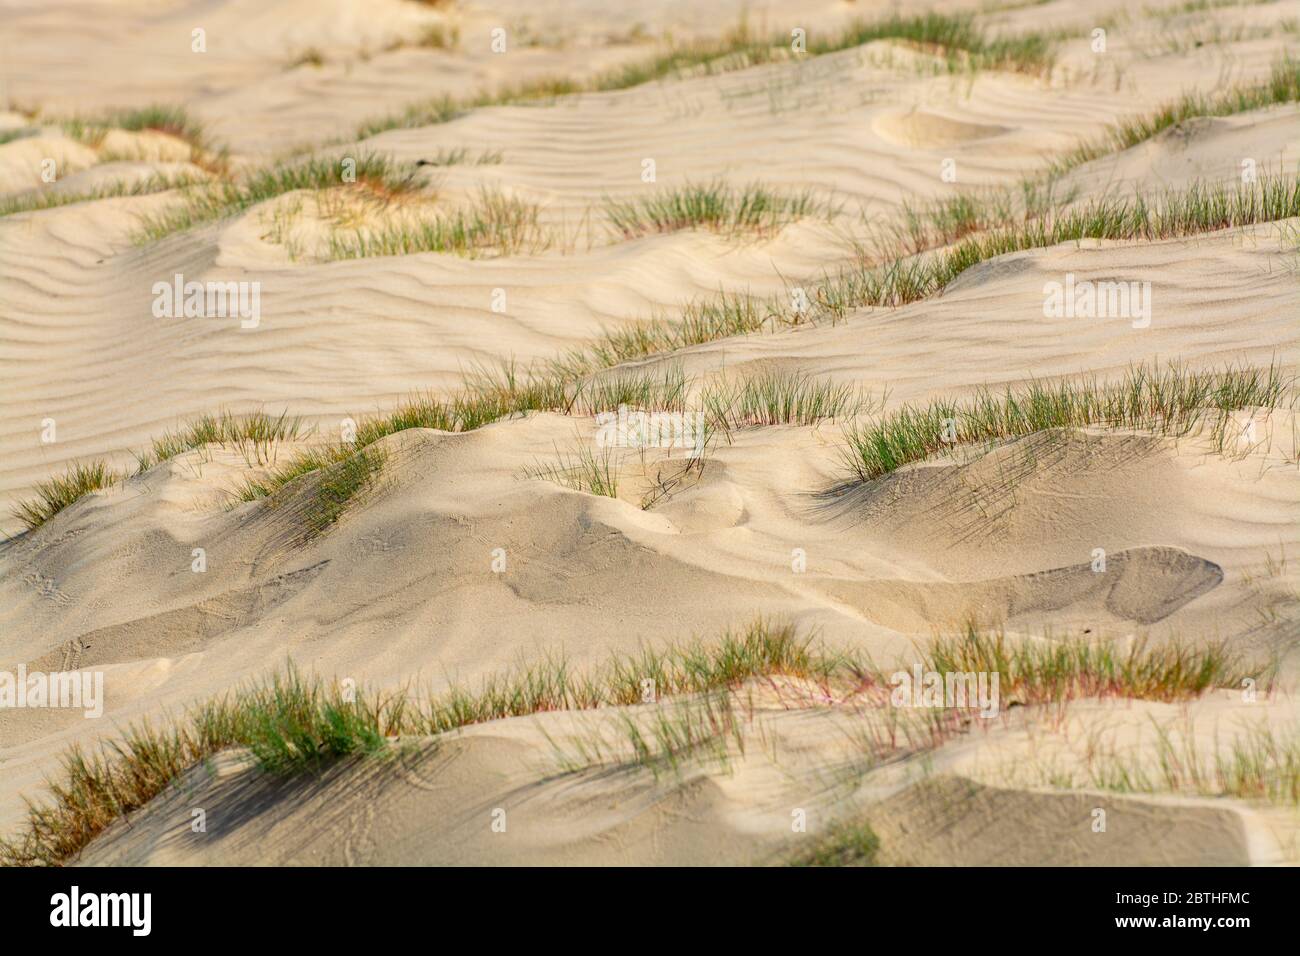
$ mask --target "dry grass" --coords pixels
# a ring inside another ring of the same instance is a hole
[[[538,207],[533,203],[484,189],[468,208],[435,215],[405,215],[376,228],[358,228],[349,233],[332,233],[329,238],[329,258],[333,260],[353,259],[377,256],[407,255],[428,252],[449,253],[473,259],[484,255],[512,255],[524,252],[532,253],[544,251],[551,242],[538,224]]]

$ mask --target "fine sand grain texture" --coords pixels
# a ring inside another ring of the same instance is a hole
[[[1186,4],[1163,12],[1123,3],[869,3],[317,0],[122,3],[17,3],[0,23],[0,862],[105,865],[1263,865],[1300,863],[1300,392],[1300,2]],[[358,712],[353,747],[318,729],[293,737],[284,714],[250,691],[291,672],[322,689],[457,715],[423,722]],[[738,633],[778,634],[823,662],[735,664],[718,642]],[[103,682],[94,706],[48,706],[16,691],[19,672]],[[576,684],[563,694],[501,691],[502,706],[459,706],[561,663]],[[95,773],[148,766],[138,790],[76,802]],[[147,724],[178,742],[174,760],[119,744]],[[689,645],[701,656],[675,684],[651,660]],[[938,680],[938,698],[899,692],[896,675]],[[961,674],[995,695],[944,697]],[[189,722],[230,705],[222,732]],[[195,805],[215,821],[201,834],[187,823]],[[80,771],[70,747],[110,762]]]

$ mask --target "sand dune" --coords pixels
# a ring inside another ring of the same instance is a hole
[[[515,663],[562,652],[577,670],[764,616],[892,666],[933,636],[978,625],[1017,641],[1196,647],[1222,641],[1237,654],[1276,658],[1281,678],[1254,712],[1292,741],[1296,636],[1300,635],[1300,412],[1291,407],[1233,409],[1246,440],[1122,427],[1050,428],[932,456],[860,483],[845,465],[845,427],[930,401],[958,401],[1029,381],[1118,383],[1132,367],[1275,367],[1294,377],[1299,351],[1296,216],[1160,238],[1082,239],[994,255],[967,267],[936,296],[635,356],[622,371],[682,370],[688,407],[719,383],[766,371],[804,374],[861,390],[863,409],[814,423],[749,426],[716,435],[696,471],[675,450],[616,448],[617,493],[598,496],[529,473],[597,442],[593,415],[530,410],[466,432],[410,427],[375,441],[383,471],[324,532],[311,521],[326,474],[316,470],[252,501],[239,488],[415,393],[449,397],[476,368],[535,366],[726,292],[784,300],[872,257],[906,211],[958,195],[1011,197],[1082,143],[1181,95],[1264,81],[1290,42],[1295,1],[1160,18],[1122,4],[950,5],[1000,34],[1056,30],[1050,70],[952,69],[936,45],[881,38],[832,52],[685,69],[630,86],[474,106],[472,97],[559,76],[578,84],[677,45],[714,41],[741,21],[764,37],[807,27],[811,43],[886,5],[686,3],[528,3],[223,2],[17,5],[0,28],[0,202],[52,204],[0,216],[0,632],[0,669],[103,673],[104,720],[66,709],[0,708],[0,836],[15,829],[68,745],[92,746],[132,722],[175,714],[287,664],[376,688],[473,686]],[[768,864],[807,849],[789,827],[793,808],[809,809],[815,838],[869,818],[883,864],[1240,865],[1298,861],[1294,807],[1260,799],[1104,791],[1079,753],[1057,754],[1079,777],[1010,773],[1029,758],[1035,707],[878,767],[843,749],[857,710],[762,699],[758,716],[781,760],[761,745],[667,774],[617,761],[575,769],[556,762],[564,735],[608,733],[660,705],[519,716],[394,745],[388,759],[348,759],[307,780],[270,778],[241,750],[198,768],[83,852],[85,864]],[[1300,150],[1300,107],[1293,102],[1198,116],[1059,172],[1051,187],[1062,208],[1243,183],[1243,160],[1261,177],[1293,177]],[[328,164],[381,155],[414,183],[406,193],[356,198],[347,185],[285,191],[159,238],[141,231],[188,196],[157,181],[235,181],[273,159],[311,155]],[[340,257],[336,241],[380,224],[474,209],[488,195],[536,208],[535,248]],[[722,183],[808,196],[809,211],[767,229],[616,228],[608,208],[687,187]],[[132,452],[200,415],[261,410],[303,417],[304,434],[260,450],[210,443],[138,470]],[[1150,282],[1148,317],[1047,318],[1044,288],[1069,282]],[[156,284],[184,281],[257,284],[260,318],[157,316]],[[101,458],[128,475],[28,530],[9,509],[70,465]],[[88,136],[67,119],[171,103],[205,126],[201,148],[176,130],[114,128]],[[1088,729],[1173,719],[1174,703],[1074,701]],[[445,95],[465,103],[456,116],[363,133],[362,125]],[[1210,721],[1243,714],[1224,688],[1185,706]],[[1087,823],[1099,800],[1112,812],[1111,841],[1092,840]],[[213,827],[197,835],[183,823],[191,806],[206,807]],[[1091,27],[1106,21],[1111,40],[1104,58],[1088,47]],[[1141,738],[1131,759],[1155,765],[1157,743]],[[496,807],[509,808],[508,836],[489,827]],[[489,45],[497,25],[512,37],[505,56]]]
[[[385,408],[417,388],[451,388],[471,364],[510,356],[524,362],[551,357],[609,327],[633,322],[723,287],[772,294],[846,264],[848,252],[835,230],[803,222],[767,242],[742,246],[701,234],[679,233],[618,244],[598,222],[601,201],[639,191],[640,159],[654,157],[664,187],[719,177],[761,180],[775,187],[810,185],[829,200],[882,221],[902,199],[935,195],[943,146],[897,142],[873,132],[880,122],[900,123],[897,100],[960,103],[961,121],[940,117],[930,123],[1005,128],[1004,134],[963,142],[960,180],[977,185],[1009,185],[1082,135],[1136,107],[1085,89],[1045,90],[1017,77],[915,78],[872,63],[870,46],[807,61],[791,86],[816,104],[773,104],[768,88],[786,68],[773,66],[675,84],[584,96],[553,111],[527,107],[490,108],[439,126],[388,132],[330,154],[378,151],[410,164],[447,148],[502,151],[501,165],[448,167],[432,176],[447,196],[467,196],[486,184],[539,203],[558,247],[542,257],[465,261],[431,254],[328,264],[290,262],[284,247],[269,241],[270,212],[257,206],[241,217],[144,248],[133,247],[134,215],[156,212],[167,201],[157,196],[117,200],[114,213],[80,205],[15,217],[0,236],[0,259],[9,285],[5,318],[15,357],[32,359],[13,368],[13,402],[7,402],[0,492],[13,500],[66,461],[107,453],[123,461],[152,435],[220,405],[240,412],[263,406],[329,419]],[[156,320],[150,312],[154,278],[179,273],[194,281],[260,281],[264,319],[258,330],[216,321]],[[1091,193],[1153,184],[1145,171],[1159,164],[1162,186],[1186,181],[1176,162],[1118,157],[1074,174]],[[1269,287],[1289,281],[1281,274],[1266,277],[1260,290],[1161,288],[1163,314],[1211,296],[1243,311],[1254,301],[1283,325],[1283,314],[1268,307]],[[1286,161],[1291,125],[1269,115],[1268,149],[1258,155],[1261,171]],[[1191,357],[1180,331],[1179,343],[1127,337],[1127,352]],[[1186,262],[1186,242],[1166,250],[1196,283],[1207,281],[1205,262]],[[42,445],[31,424],[47,417],[66,423],[57,445]],[[951,330],[939,301],[917,307],[943,326],[946,341],[964,343],[968,333]],[[1294,341],[1290,323],[1281,338],[1251,339],[1250,358]],[[1047,258],[1046,271],[1085,270],[1079,251],[1068,262]],[[1081,341],[1061,372],[1078,370],[1077,354],[1098,352],[1096,339]],[[760,171],[736,177],[758,149],[773,157]],[[1268,263],[1246,263],[1244,279],[1255,287]],[[962,278],[964,286],[1008,264],[998,261]],[[975,319],[981,343],[995,310],[984,308]],[[26,140],[0,147],[22,150],[14,166],[30,169]],[[505,316],[491,310],[493,289],[507,291]],[[1039,365],[1027,357],[1008,371],[1017,376]],[[70,346],[50,355],[41,345],[55,339]],[[1168,141],[1133,151],[1176,151]],[[800,147],[812,139],[820,144],[813,159]],[[1212,276],[1226,268],[1216,248]],[[1152,89],[1148,109],[1166,92]],[[610,133],[611,115],[627,118]],[[1213,178],[1233,176],[1231,162]],[[914,328],[908,313],[895,327]],[[1281,247],[1265,237],[1266,254]],[[1022,304],[1036,310],[1037,294]]]
[[[766,742],[762,753],[734,754],[725,769],[707,764],[679,776],[640,769],[597,768],[556,778],[554,751],[564,746],[566,718],[502,722],[439,745],[412,740],[391,760],[346,763],[311,783],[274,782],[250,768],[246,755],[231,753],[214,767],[197,768],[169,794],[125,826],[109,831],[80,861],[86,865],[445,865],[449,864],[570,865],[765,865],[796,857],[851,821],[868,817],[880,843],[871,862],[889,865],[1240,865],[1276,863],[1283,858],[1283,841],[1295,838],[1283,820],[1222,803],[990,785],[949,770],[922,772],[910,761],[873,771],[846,758],[843,734],[828,733],[826,725],[845,720],[832,712],[760,711]],[[986,740],[986,760],[1028,759],[1021,742]],[[203,807],[211,828],[197,834],[190,825],[192,807]],[[1098,807],[1106,811],[1105,833],[1091,829]],[[941,749],[934,757],[941,766],[962,758]],[[790,825],[800,813],[807,822],[803,830]]]

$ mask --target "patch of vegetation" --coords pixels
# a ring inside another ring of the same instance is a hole
[[[245,479],[236,490],[233,496],[239,501],[250,501],[271,496],[280,488],[303,476],[335,466],[350,457],[359,446],[341,442],[307,449],[298,453],[286,463],[278,466],[267,475]]]
[[[640,62],[626,64],[583,80],[556,77],[526,82],[460,100],[444,97],[410,106],[405,111],[366,122],[357,131],[361,139],[392,129],[418,127],[446,122],[482,107],[531,103],[579,93],[620,90],[671,77],[712,75],[793,58],[789,36],[759,38],[743,23],[718,39],[700,40],[678,46]],[[991,36],[975,25],[973,16],[930,13],[919,15],[894,15],[874,21],[857,21],[835,33],[823,36],[814,31],[807,44],[807,55],[824,55],[879,40],[897,40],[940,55],[946,68],[953,72],[995,68],[1041,75],[1050,69],[1053,61],[1052,42],[1042,35]]]
[[[305,516],[308,538],[319,536],[340,519],[355,497],[365,489],[373,485],[386,460],[386,456],[382,450],[372,447],[363,447],[344,458],[327,466],[320,470],[313,499]]]
[[[902,258],[956,243],[976,233],[1009,228],[1043,217],[1074,202],[1075,192],[1057,193],[1057,176],[1051,174],[1042,180],[1027,178],[1014,189],[1002,188],[963,192],[919,203],[905,200],[895,221],[887,227],[875,253],[876,258]]]
[[[625,327],[607,330],[593,343],[581,350],[574,350],[555,361],[555,366],[576,374],[635,360],[737,335],[748,334],[775,327],[780,318],[780,308],[748,295],[720,290],[716,296],[691,300],[684,305],[676,317],[660,316]]]
[[[440,167],[456,165],[496,165],[502,162],[502,152],[498,150],[483,150],[475,154],[465,147],[440,149],[430,158],[417,161],[417,166],[429,166]]]
[[[651,234],[699,228],[732,235],[745,232],[769,236],[787,224],[818,213],[818,205],[809,191],[785,195],[755,183],[738,189],[716,181],[705,185],[688,184],[679,188],[661,190],[650,197],[622,202],[606,199],[606,211],[611,229],[625,240]]]
[[[420,34],[417,45],[421,47],[434,49],[455,50],[460,46],[460,30],[457,25],[439,24],[428,24]]]
[[[1268,79],[1258,84],[1239,85],[1210,94],[1195,91],[1186,93],[1147,115],[1127,120],[1112,126],[1099,140],[1081,145],[1057,164],[1059,169],[1068,169],[1112,152],[1121,151],[1146,141],[1164,131],[1190,119],[1200,117],[1221,117],[1300,101],[1300,62],[1287,55],[1275,64]]]
[[[1083,377],[1050,385],[1035,381],[998,392],[985,389],[966,401],[938,400],[926,406],[905,406],[874,420],[845,428],[844,463],[857,481],[869,482],[907,465],[961,445],[993,443],[1051,429],[1099,426],[1149,431],[1159,435],[1183,436],[1205,425],[1221,451],[1236,434],[1232,413],[1243,409],[1294,406],[1295,386],[1276,365],[1266,369],[1229,367],[1221,372],[1190,372],[1172,364],[1165,368],[1134,366],[1115,384],[1103,385],[1093,377]]]
[[[59,124],[68,136],[89,145],[98,145],[109,130],[118,129],[133,132],[150,130],[166,134],[183,140],[198,148],[206,150],[203,128],[201,124],[191,118],[181,106],[152,105],[142,108],[117,111],[96,119],[77,117],[62,120]]]
[[[1274,222],[1300,215],[1300,177],[1266,176],[1253,183],[1229,185],[1195,182],[1185,190],[1168,192],[1154,202],[1142,196],[1097,199],[971,236],[932,255],[899,257],[879,266],[865,266],[840,273],[817,286],[812,297],[817,308],[837,319],[862,306],[898,306],[937,295],[965,271],[978,264],[1005,254],[1089,239],[1124,240],[1156,240],[1190,236],[1224,229]]]
[[[308,47],[290,60],[286,65],[286,70],[291,70],[301,66],[311,66],[315,68],[321,68],[325,62],[325,57],[322,51],[316,47]]]
[[[282,441],[296,440],[303,435],[301,419],[288,417],[286,412],[274,417],[262,412],[240,417],[224,411],[216,415],[204,415],[175,431],[165,433],[153,441],[150,448],[135,453],[138,475],[162,462],[208,444],[232,446],[239,450],[248,464],[264,464],[273,460],[275,446]],[[37,485],[37,498],[18,503],[13,513],[21,519],[28,530],[34,530],[84,495],[112,485],[127,476],[112,469],[103,460],[87,464],[73,464],[61,475]]]
[[[354,443],[339,443],[307,449],[263,477],[246,479],[235,491],[235,499],[242,501],[251,501],[269,497],[288,484],[305,476],[314,476],[315,486],[303,514],[305,529],[304,540],[309,540],[322,534],[339,519],[359,493],[373,485],[387,460],[386,452],[358,441]]]
[[[801,850],[788,861],[786,865],[801,867],[856,867],[877,865],[877,856],[880,846],[879,838],[866,820],[849,820],[832,824],[827,833],[814,839],[814,845]]]
[[[390,199],[413,192],[419,188],[415,171],[401,167],[391,158],[374,154],[365,154],[355,157],[316,157],[303,161],[291,161],[257,169],[236,182],[223,182],[194,187],[186,190],[179,204],[157,215],[142,218],[136,240],[142,243],[155,241],[199,225],[237,215],[257,204],[296,190],[321,190],[344,185],[354,185],[381,199]],[[355,159],[355,166],[346,169],[355,175],[354,183],[345,182],[345,159]]]
[[[111,469],[106,462],[99,460],[88,463],[80,463],[69,466],[64,475],[54,477],[36,485],[36,498],[17,503],[13,509],[13,514],[30,530],[34,530],[85,495],[113,486],[125,476]]]
[[[1122,645],[1072,638],[1037,641],[1011,641],[1002,633],[984,633],[972,625],[959,635],[936,638],[929,646],[925,669],[940,673],[999,673],[1001,697],[1019,700],[1026,705],[1059,704],[1082,698],[1123,697],[1165,701],[1191,700],[1215,688],[1240,687],[1246,677],[1258,682],[1261,692],[1271,689],[1276,667],[1248,661],[1223,640],[1188,646],[1180,642],[1152,643],[1145,636]]]
[[[830,417],[853,415],[863,406],[863,397],[851,386],[833,383],[798,370],[767,369],[710,383],[701,391],[698,425],[691,425],[690,442],[702,454],[718,430],[730,432],[748,426],[811,425]],[[659,370],[620,371],[595,377],[574,390],[571,410],[587,414],[611,413],[623,407],[650,415],[650,420],[635,427],[647,430],[629,437],[629,447],[655,447],[664,437],[661,428],[667,428],[677,442],[688,440],[682,426],[671,421],[657,422],[655,416],[691,414],[687,404],[692,388],[678,362]],[[552,481],[575,490],[617,498],[618,463],[612,448],[596,453],[588,443],[581,443],[572,453],[557,452],[557,459],[524,468],[523,477]],[[645,509],[691,472],[699,472],[703,466],[702,456],[687,462],[682,472],[660,478],[643,503]]]
[[[239,449],[249,464],[263,464],[272,460],[275,447],[280,442],[297,440],[303,433],[301,419],[288,417],[287,412],[272,416],[260,411],[251,415],[237,416],[223,410],[216,415],[207,414],[191,421],[181,428],[154,439],[149,449],[135,454],[138,465],[137,473],[142,473],[157,464],[209,444],[229,445]]]
[[[504,362],[498,368],[480,367],[467,376],[464,391],[446,400],[419,395],[386,415],[365,419],[359,424],[355,445],[324,446],[307,450],[262,478],[246,482],[238,494],[243,501],[264,497],[295,478],[334,463],[388,435],[410,428],[432,428],[447,431],[468,431],[514,415],[535,411],[592,413],[616,408],[620,404],[637,404],[659,409],[682,407],[688,384],[679,366],[670,365],[662,371],[624,372],[585,379],[556,370],[522,371],[514,362]],[[600,476],[594,487],[611,488],[617,483],[612,461],[580,454],[556,467],[555,475],[566,484],[571,473],[583,480]]]
[[[32,211],[39,211],[84,202],[113,198],[147,195],[174,189],[186,188],[207,180],[183,173],[174,175],[156,174],[130,183],[120,180],[101,185],[92,190],[82,192],[42,190],[35,190],[12,196],[0,198],[0,217]]]
[[[535,204],[484,189],[469,208],[432,216],[406,217],[376,228],[358,228],[350,234],[332,233],[329,238],[329,259],[336,260],[433,252],[448,253],[473,258],[486,254],[505,255],[544,250],[549,243],[538,224],[538,208]]]
[[[616,410],[621,406],[650,411],[685,411],[691,385],[680,362],[670,362],[660,368],[638,369],[620,369],[595,375],[587,380],[579,380],[574,388],[569,410],[582,414],[592,415]]]
[[[174,137],[189,145],[189,162],[214,175],[224,175],[228,170],[228,155],[226,149],[210,142],[201,124],[189,116],[185,109],[179,106],[154,105],[136,109],[121,110],[93,118],[75,116],[54,121],[67,136],[98,150],[109,132],[116,129],[131,132],[153,131]],[[101,161],[109,161],[111,157],[101,154]]]
[[[740,427],[758,425],[813,425],[823,420],[851,416],[860,411],[864,403],[863,398],[854,387],[812,375],[802,370],[767,369],[738,378],[724,380],[705,390],[702,400],[706,416],[713,425],[728,431]]]
[[[614,658],[608,666],[584,677],[572,673],[561,657],[489,678],[477,690],[455,687],[422,703],[404,693],[344,693],[340,686],[302,677],[293,667],[264,681],[198,705],[185,716],[159,727],[147,722],[134,724],[90,755],[77,746],[64,755],[60,781],[51,781],[45,802],[28,804],[28,819],[21,833],[0,843],[0,865],[59,865],[69,860],[118,819],[145,806],[189,768],[228,748],[246,747],[264,771],[275,774],[310,773],[339,758],[383,751],[396,736],[435,736],[475,723],[550,710],[591,708],[640,702],[643,676],[653,676],[662,695],[706,692],[760,673],[821,673],[829,660],[790,627],[758,622],[715,643],[692,642],[627,658]]]
[[[893,14],[886,18],[872,22],[857,21],[829,38],[813,37],[809,43],[809,52],[819,54],[829,53],[875,41],[896,39],[942,56],[949,71],[954,73],[981,70],[1002,70],[1035,74],[1048,73],[1053,63],[1053,43],[1047,35],[1037,33],[1019,34],[990,34],[976,24],[972,15],[929,12],[919,15]]]
[[[17,127],[7,130],[0,130],[0,145],[4,145],[8,143],[35,135],[39,131],[31,127]]]
[[[670,766],[703,747],[721,758],[720,746],[737,728],[730,702],[713,692],[737,688],[754,678],[787,678],[817,687],[822,701],[885,688],[885,676],[859,655],[832,651],[790,625],[758,620],[715,641],[692,641],[620,656],[584,674],[572,672],[561,656],[486,678],[476,689],[454,687],[437,695],[356,692],[302,676],[291,666],[263,681],[200,704],[160,728],[148,722],[134,724],[90,754],[76,746],[65,754],[59,781],[51,781],[45,801],[29,803],[26,823],[19,834],[0,842],[0,865],[59,865],[70,860],[116,820],[147,805],[186,770],[223,750],[243,746],[265,772],[281,775],[314,773],[342,757],[387,753],[396,737],[434,737],[477,723],[544,712],[645,704],[648,686],[654,699],[671,705],[626,729],[635,761],[652,768]],[[1040,657],[1024,657],[967,631],[925,659],[924,668],[1007,661],[1032,700],[1050,700],[1072,688],[1092,688],[1121,697],[1155,693],[1160,700],[1194,695],[1201,684],[1180,675],[1214,673],[1231,680],[1241,668],[1206,664],[1222,660],[1217,649],[1188,650],[1172,668],[1169,652],[1143,644],[1117,668],[1102,654],[1069,651],[1065,664],[1039,665]],[[1240,749],[1240,756],[1223,766],[1242,793],[1276,778],[1294,794],[1295,747],[1260,744]],[[868,858],[869,839],[863,830],[855,840],[840,841],[841,855]],[[816,852],[808,863],[837,859],[833,844]],[[670,698],[712,695],[703,700],[674,702]],[[1044,693],[1031,689],[1037,680],[1046,681]],[[1274,772],[1290,766],[1291,778]]]
[[[416,396],[385,415],[364,419],[358,426],[355,442],[320,446],[303,451],[265,476],[245,482],[237,494],[241,500],[254,500],[268,495],[298,477],[335,464],[388,435],[411,428],[429,428],[447,431],[468,431],[512,415],[537,410],[570,411],[580,385],[572,379],[523,373],[512,363],[503,363],[499,370],[481,369],[469,376],[465,391],[445,401],[429,395]]]
[[[711,760],[725,772],[729,770],[733,750],[743,756],[745,748],[744,723],[728,691],[714,691],[681,700],[669,701],[648,711],[619,713],[611,728],[607,726],[587,727],[582,733],[568,735],[563,741],[549,740],[561,769],[568,773],[579,772],[600,764],[648,769],[657,777],[664,773],[678,774],[685,764]]]
[[[1155,758],[1135,753],[1132,739],[1122,744],[1102,738],[1088,740],[1085,770],[1082,775],[1056,770],[1050,774],[1052,785],[1063,788],[1088,787],[1125,793],[1165,793],[1257,800],[1288,807],[1300,806],[1300,726],[1273,727],[1262,721],[1234,735],[1230,743],[1225,746],[1216,731],[1211,753],[1201,744],[1189,718],[1181,729],[1153,721]]]
[[[524,469],[523,474],[526,478],[549,481],[571,489],[599,496],[618,498],[618,465],[614,448],[603,448],[598,452],[588,444],[580,444],[573,453],[562,453],[556,449],[557,460],[552,462],[538,462]]]

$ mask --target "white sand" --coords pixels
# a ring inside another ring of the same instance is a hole
[[[132,242],[139,216],[165,209],[173,194],[106,199],[0,218],[0,500],[7,508],[70,463],[100,456],[135,471],[130,450],[204,412],[289,409],[333,438],[341,420],[389,408],[415,390],[452,391],[475,363],[542,360],[718,288],[774,294],[850,263],[844,225],[809,220],[745,241],[690,230],[622,242],[602,225],[603,200],[641,195],[641,159],[656,160],[659,188],[714,179],[807,189],[883,226],[908,201],[945,195],[939,164],[955,156],[961,186],[1011,186],[1120,117],[1143,114],[1181,92],[1261,79],[1291,37],[1263,28],[1300,13],[1297,1],[1113,28],[1105,60],[1090,53],[1085,34],[1066,41],[1052,82],[1015,74],[933,75],[929,54],[882,42],[832,55],[529,105],[480,109],[446,123],[355,139],[356,125],[418,101],[552,76],[581,77],[647,56],[665,30],[681,41],[730,28],[743,5],[726,0],[637,3],[611,14],[607,2],[455,4],[447,11],[395,0],[213,3],[199,23],[179,3],[16,4],[0,29],[0,130],[29,124],[17,108],[41,108],[37,134],[0,145],[0,197],[42,188],[80,192],[161,172],[201,174],[174,138],[118,132],[96,148],[70,139],[46,118],[154,103],[184,103],[242,167],[313,144],[338,157],[378,151],[408,165],[450,149],[500,152],[501,163],[423,170],[449,203],[490,187],[541,205],[541,225],[562,238],[549,251],[473,260],[435,254],[318,262],[319,222],[301,220],[302,255],[274,240],[273,217],[298,195],[143,246]],[[644,512],[635,453],[620,501],[520,478],[522,469],[593,436],[593,419],[539,413],[460,435],[413,429],[388,438],[383,481],[325,535],[304,545],[294,519],[309,492],[231,507],[230,491],[254,472],[235,448],[190,452],[76,504],[31,534],[6,513],[0,555],[0,667],[102,669],[109,691],[102,721],[59,710],[0,711],[0,832],[11,831],[66,747],[224,691],[291,658],[309,670],[381,686],[475,680],[518,660],[561,648],[578,664],[772,615],[887,659],[970,615],[1020,634],[1225,638],[1246,652],[1290,652],[1300,628],[1300,486],[1295,415],[1258,416],[1259,444],[1227,459],[1204,444],[1101,431],[1025,438],[963,464],[944,459],[841,494],[840,426],[745,429],[713,451],[700,481]],[[1005,256],[970,269],[941,296],[897,309],[859,309],[841,323],[708,343],[673,356],[694,377],[771,364],[834,377],[896,406],[1009,382],[1091,373],[1111,379],[1136,362],[1298,364],[1296,221],[1171,241],[1069,244]],[[737,777],[705,770],[693,781],[547,782],[549,748],[523,718],[414,759],[406,775],[446,775],[435,802],[385,769],[345,766],[311,799],[284,794],[231,763],[210,799],[248,803],[255,822],[207,842],[180,837],[165,815],[92,851],[91,862],[700,862],[763,861],[785,849],[789,801],[820,790],[806,781],[765,803],[747,789],[772,771],[750,754]],[[1062,183],[1083,199],[1234,179],[1245,156],[1264,170],[1293,169],[1300,152],[1300,107],[1193,122],[1072,171]],[[1145,798],[1123,806],[1153,832],[1210,833],[1206,858],[1224,862],[1292,860],[1295,846],[1256,836],[1255,807],[1221,801],[1211,807]],[[1153,322],[1043,319],[1042,285],[1071,271],[1081,278],[1150,278]],[[961,779],[1000,784],[957,760],[932,789],[892,792],[876,819],[890,862],[990,863],[981,844],[889,842]],[[188,279],[260,282],[262,322],[153,317],[151,285],[180,272]],[[533,786],[540,822],[504,849],[446,810]],[[965,813],[1050,820],[1089,805],[1086,795],[1040,793],[1023,788],[979,792]],[[818,2],[792,22],[778,4],[746,4],[751,28],[825,30],[886,5]],[[1087,28],[1121,2],[1084,13],[1057,1],[986,17],[1011,29]],[[460,29],[458,51],[389,46],[433,23]],[[1215,24],[1243,31],[1219,42],[1168,50],[1157,39]],[[486,37],[494,25],[557,42],[493,55]],[[1195,861],[1188,840],[1120,860],[1138,863]],[[811,769],[832,766],[828,729],[805,760]],[[1051,862],[1117,860],[1082,844]],[[1007,857],[1022,863],[1054,846],[1042,835]],[[41,187],[40,159],[57,160],[61,181]],[[1104,582],[1089,567],[1095,547],[1111,556]],[[207,30],[208,53],[190,53],[190,29]],[[296,837],[327,802],[336,818]],[[314,47],[324,66],[285,64]],[[192,549],[206,549],[207,572],[191,573]],[[364,781],[365,807],[339,797]],[[40,442],[45,418],[57,422],[57,443]],[[594,799],[612,811],[592,820],[581,809]],[[807,573],[791,571],[793,549],[807,553]],[[507,291],[506,313],[491,310],[494,289]],[[496,548],[509,557],[504,575],[490,567]],[[1295,718],[1291,698],[1266,705]]]

